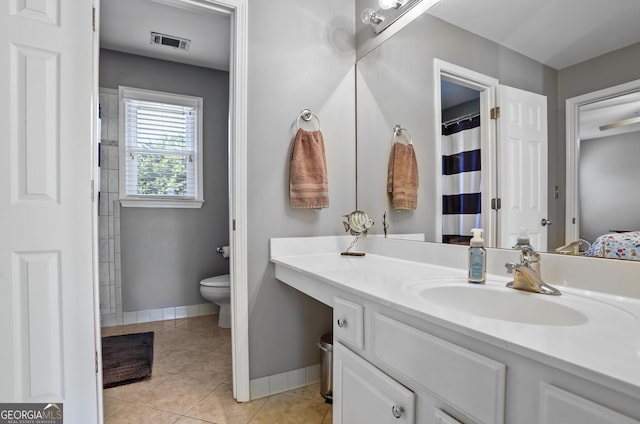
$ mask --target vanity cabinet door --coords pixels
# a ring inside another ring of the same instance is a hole
[[[640,422],[603,406],[569,392],[547,384],[541,384],[541,424],[564,424],[569,423],[592,424],[640,424]]]
[[[364,313],[363,306],[335,296],[334,301],[334,319],[333,328],[334,338],[342,341],[346,344],[360,349],[364,349]]]
[[[394,380],[338,342],[334,346],[334,358],[333,423],[338,424],[415,424],[415,394],[410,390]]]

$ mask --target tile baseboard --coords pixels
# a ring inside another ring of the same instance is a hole
[[[285,372],[250,380],[250,398],[252,400],[291,390],[320,382],[321,378],[321,364],[314,365]]]
[[[171,320],[198,316],[209,315],[217,313],[218,309],[217,305],[210,302],[206,303],[193,305],[172,307],[167,308],[147,310],[105,314],[101,314],[101,327],[108,327],[112,326],[142,323],[156,321]]]

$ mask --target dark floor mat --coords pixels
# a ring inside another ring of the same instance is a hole
[[[153,350],[154,332],[141,333],[102,337],[103,388],[108,388],[140,381],[145,380],[151,377],[153,361]]]

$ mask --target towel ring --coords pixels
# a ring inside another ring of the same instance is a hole
[[[408,136],[408,144],[412,144],[412,136],[410,132],[405,128],[401,127],[401,125],[397,124],[394,128],[393,130],[394,140],[399,137],[402,133],[404,131]]]
[[[300,113],[296,122],[297,124],[298,129],[301,129],[300,122],[301,119],[307,122],[310,122],[314,117],[317,122],[317,130],[320,130],[320,126],[321,127],[319,118],[308,109],[303,109]]]

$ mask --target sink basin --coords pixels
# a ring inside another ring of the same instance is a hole
[[[458,284],[452,285],[423,286],[415,290],[418,295],[428,302],[441,307],[473,315],[499,320],[538,325],[557,326],[572,326],[585,324],[588,320],[587,316],[579,310],[565,304],[560,298],[499,287],[494,287],[486,285]]]

